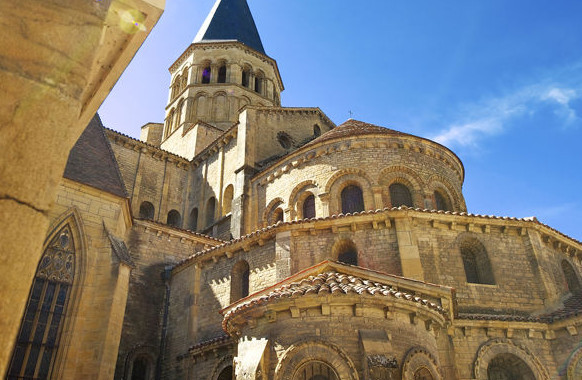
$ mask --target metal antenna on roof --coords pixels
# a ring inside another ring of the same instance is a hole
[[[353,118],[353,113],[350,109],[348,112],[348,114],[350,119]]]

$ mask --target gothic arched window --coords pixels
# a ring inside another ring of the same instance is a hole
[[[231,292],[230,303],[236,302],[236,301],[249,295],[249,285],[250,269],[249,265],[246,261],[242,260],[235,264],[231,272]]]
[[[213,224],[214,222],[215,213],[216,205],[216,200],[213,196],[207,201],[206,210],[206,225],[207,227]]]
[[[181,228],[181,217],[180,213],[176,210],[172,209],[174,210],[169,211],[167,217],[167,224],[171,226],[179,228],[180,226]]]
[[[342,214],[351,213],[364,211],[365,208],[364,205],[363,193],[360,187],[356,185],[348,185],[342,190],[341,194]]]
[[[566,260],[562,260],[561,265],[562,270],[567,284],[568,290],[572,293],[578,292],[580,289],[580,284],[578,278],[574,269],[570,263]]]
[[[190,217],[190,221],[189,226],[191,231],[195,231],[197,230],[198,216],[198,208],[194,208],[191,210]]]
[[[141,203],[139,213],[139,218],[153,220],[155,211],[153,204],[147,201],[145,201]]]
[[[51,375],[56,354],[59,347],[61,334],[74,278],[75,266],[75,252],[74,243],[70,227],[66,225],[55,236],[45,250],[39,263],[29,296],[28,302],[14,349],[7,376],[8,379],[48,379]]]
[[[413,207],[412,197],[409,189],[405,185],[398,183],[393,183],[389,188],[390,196],[392,207],[398,207],[403,205],[409,207]]]
[[[315,198],[313,194],[311,194],[303,201],[302,210],[302,217],[305,219],[309,218],[313,218],[316,216],[315,207]]]
[[[218,70],[218,75],[217,82],[220,83],[226,83],[226,78],[227,70],[226,65],[221,65]]]
[[[466,276],[466,281],[469,283],[484,284],[488,284],[492,285],[495,284],[494,278],[490,262],[485,248],[481,242],[474,238],[470,238],[463,241],[460,246],[460,249]]]

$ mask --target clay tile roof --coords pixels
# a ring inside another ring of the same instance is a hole
[[[391,129],[371,124],[353,119],[348,119],[348,120],[315,139],[307,145],[339,138],[343,138],[360,135],[377,134],[381,134],[397,136],[413,136],[408,134]]]
[[[334,296],[353,295],[358,295],[399,299],[417,304],[433,310],[447,317],[445,310],[439,305],[433,302],[418,296],[397,289],[390,285],[331,270],[299,279],[297,281],[281,285],[267,293],[257,295],[253,297],[252,295],[235,307],[225,313],[223,324],[224,328],[231,317],[240,312],[256,307],[286,299],[291,299],[311,295],[330,295]]]
[[[104,132],[104,128],[98,115],[96,114],[85,129],[70,152],[63,176],[67,178],[93,187],[124,198],[128,197],[115,157]]]

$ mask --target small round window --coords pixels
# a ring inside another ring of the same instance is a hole
[[[285,149],[289,149],[292,145],[293,141],[290,135],[284,132],[279,132],[277,135],[277,139],[280,145]]]

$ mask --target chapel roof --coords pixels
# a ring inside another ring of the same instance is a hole
[[[266,55],[258,31],[246,0],[217,0],[196,36],[193,43],[203,42],[238,41],[262,54]]]
[[[115,158],[111,147],[104,133],[104,127],[97,113],[87,126],[75,144],[70,152],[63,176],[68,179],[85,184],[90,186],[124,198],[128,197],[125,187],[123,183],[117,162]]]
[[[222,311],[224,313],[223,328],[226,332],[226,327],[230,318],[236,314],[255,307],[286,300],[290,300],[305,296],[341,296],[348,295],[378,297],[384,299],[398,300],[429,309],[442,315],[447,318],[447,311],[440,305],[424,297],[416,295],[420,286],[430,287],[441,292],[450,294],[451,288],[379,272],[365,268],[348,265],[330,260],[326,260],[302,271],[271,287],[255,293],[231,305]],[[410,290],[403,290],[407,283]]]

